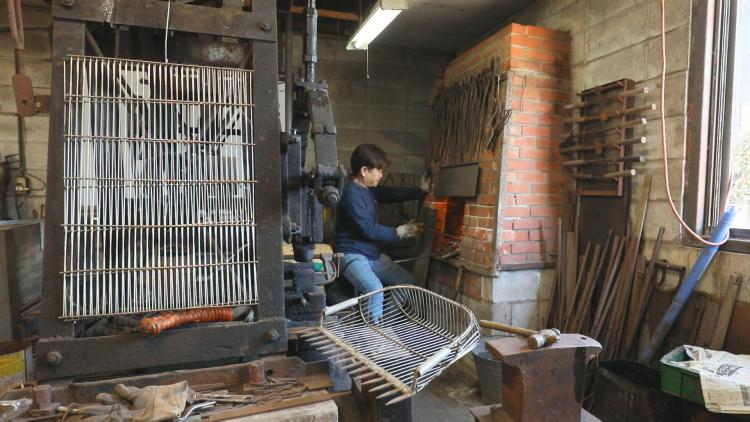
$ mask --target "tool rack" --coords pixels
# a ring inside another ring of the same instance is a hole
[[[561,152],[572,159],[564,162],[562,166],[573,169],[577,194],[584,196],[611,196],[622,197],[626,192],[626,179],[636,175],[636,171],[631,164],[645,161],[645,157],[638,155],[632,155],[632,145],[646,142],[646,137],[633,135],[649,122],[642,114],[656,108],[655,104],[635,108],[635,97],[648,93],[648,88],[635,88],[635,82],[629,79],[623,79],[594,87],[579,93],[580,101],[563,107],[571,113],[563,122],[570,124],[570,131],[564,135]]]

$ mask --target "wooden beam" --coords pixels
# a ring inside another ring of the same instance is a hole
[[[350,21],[359,23],[361,20],[359,15],[355,13],[336,11],[337,10],[317,9],[318,16],[321,17],[340,20]],[[305,14],[305,7],[301,6],[292,6],[290,10],[292,14],[297,14],[301,15]]]

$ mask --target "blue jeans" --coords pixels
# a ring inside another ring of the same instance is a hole
[[[391,260],[387,255],[383,254],[376,260],[370,260],[363,255],[357,254],[346,254],[342,260],[341,265],[344,269],[343,276],[362,294],[368,293],[382,288],[385,286],[404,285],[402,284],[414,285],[416,282],[413,276],[403,268]],[[378,323],[383,311],[383,293],[371,296],[370,305],[374,321]]]

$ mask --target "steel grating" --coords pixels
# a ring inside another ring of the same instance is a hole
[[[258,303],[257,286],[252,108],[252,72],[244,70],[71,55],[65,62],[64,163],[64,293],[62,318],[69,319],[203,307]]]

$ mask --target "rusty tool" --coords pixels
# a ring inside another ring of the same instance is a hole
[[[584,101],[565,105],[564,108],[565,110],[569,110],[577,108],[583,108],[604,103],[615,100],[621,100],[626,98],[649,93],[648,86],[643,88],[637,88],[621,92],[620,91],[617,95],[601,96],[594,100],[590,101]]]
[[[600,135],[608,132],[614,130],[626,129],[629,128],[648,124],[648,119],[644,118],[639,118],[615,125],[609,126],[604,128],[587,131],[577,132],[571,132],[563,135],[563,139],[570,139],[574,138],[579,139],[583,136],[589,136]]]
[[[636,169],[629,169],[627,170],[612,172],[600,175],[582,174],[576,175],[575,178],[581,180],[588,180],[605,179],[621,177],[631,177],[636,175]]]
[[[590,164],[608,163],[635,162],[645,162],[645,156],[630,156],[608,159],[609,158],[601,159],[583,159],[566,161],[562,163],[562,167],[580,166],[584,166]]]
[[[544,329],[539,331],[505,324],[497,322],[484,320],[480,320],[479,323],[480,327],[506,332],[523,336],[527,338],[527,344],[530,349],[538,349],[556,343],[560,338],[561,334],[559,330],[554,328],[550,329]]]
[[[563,122],[568,123],[583,123],[593,121],[601,121],[603,122],[615,117],[620,117],[640,113],[646,111],[655,111],[657,108],[656,104],[650,104],[645,106],[613,111],[605,110],[595,115],[578,117],[572,117],[563,119]]]
[[[595,141],[593,145],[577,145],[560,148],[560,152],[565,153],[583,151],[594,151],[598,154],[605,149],[618,149],[625,145],[644,144],[648,141],[644,135],[643,137],[637,137],[628,139],[602,143],[601,141]]]

